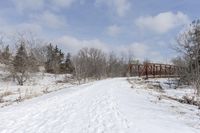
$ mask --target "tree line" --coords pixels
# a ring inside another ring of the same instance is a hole
[[[20,85],[23,85],[34,73],[41,72],[43,67],[45,72],[55,74],[63,74],[67,73],[71,74],[74,72],[74,68],[71,60],[71,56],[70,53],[67,53],[66,58],[62,50],[57,47],[58,46],[53,46],[51,43],[47,45],[39,45],[36,47],[30,47],[31,45],[30,41],[25,38],[20,37],[15,43],[16,45],[14,52],[10,51],[9,45],[4,46],[3,44],[0,50],[0,63],[5,65],[6,70],[9,72],[9,76],[6,78],[11,78],[15,81]]]
[[[8,79],[11,79],[15,81],[20,85],[24,85],[25,82],[32,77],[32,75],[38,72],[42,71],[46,73],[59,74],[71,74],[75,80],[79,81],[87,81],[88,79],[92,79],[99,80],[103,78],[112,77],[119,77],[126,76],[128,60],[127,56],[119,56],[112,52],[108,54],[99,49],[95,48],[83,48],[79,50],[77,54],[71,56],[70,52],[65,55],[62,49],[59,49],[58,46],[51,43],[46,43],[39,41],[35,38],[29,38],[25,36],[21,36],[16,39],[14,43],[15,47],[13,51],[10,50],[10,46],[4,44],[2,39],[1,42],[2,46],[0,50],[0,63],[5,65],[5,67],[9,73]]]

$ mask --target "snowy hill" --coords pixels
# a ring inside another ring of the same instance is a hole
[[[124,78],[117,78],[115,79],[109,79],[86,84],[61,90],[62,91],[55,92],[36,98],[24,102],[17,105],[13,105],[0,109],[0,132],[11,133],[25,132],[32,133],[76,133],[196,133],[200,132],[200,118],[198,109],[194,106],[187,105],[172,101],[167,99],[163,100],[158,100],[159,92],[155,92],[151,90],[139,89],[131,88],[131,84]]]
[[[66,77],[71,77],[71,75],[67,74],[57,74],[57,75],[39,72],[32,75],[30,79],[22,86],[18,85],[15,81],[13,81],[12,77],[9,77],[9,74],[4,67],[0,67],[0,107],[2,107],[21,101],[35,97],[40,96],[47,93],[54,91],[61,90],[59,89],[71,87],[73,86],[73,84],[69,82],[65,83],[60,82],[63,81],[64,81]]]

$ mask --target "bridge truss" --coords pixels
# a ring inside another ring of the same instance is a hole
[[[185,69],[174,65],[165,64],[153,63],[145,63],[143,64],[129,64],[128,68],[128,72],[130,76],[137,76],[146,78],[146,79],[150,78],[154,78],[171,77],[178,77],[178,76],[177,72],[181,69]]]

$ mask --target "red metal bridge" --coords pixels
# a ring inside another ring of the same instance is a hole
[[[128,68],[128,72],[130,76],[135,76],[144,77],[145,79],[152,78],[161,78],[166,77],[164,78],[171,77],[178,77],[178,76],[177,72],[181,69],[185,69],[174,65],[165,64],[153,63],[145,63],[143,64],[129,64]]]

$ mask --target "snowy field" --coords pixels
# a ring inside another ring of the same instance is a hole
[[[149,79],[146,81],[154,84],[160,84],[162,88],[163,88],[166,95],[171,96],[177,98],[183,98],[184,96],[191,97],[195,97],[195,99],[197,98],[196,95],[194,87],[187,85],[183,85],[177,86],[175,82],[176,79],[170,78],[172,79],[168,78],[170,79],[166,78],[151,78],[153,79]]]
[[[44,73],[37,73],[31,76],[33,77],[26,82],[25,82],[24,86],[21,86],[17,85],[17,83],[13,81],[12,80],[11,78],[7,79],[5,78],[9,75],[7,73],[2,71],[2,69],[0,69],[0,107],[3,107],[21,101],[35,97],[40,96],[44,94],[59,90],[64,88],[68,88],[74,86],[75,82],[74,84],[70,82],[68,83],[63,83],[60,81],[64,81],[66,77],[67,76],[70,78],[69,75],[58,75]]]
[[[167,99],[158,100],[158,96],[164,92],[160,92],[144,88],[146,86],[137,83],[133,79],[131,84],[124,78],[117,78],[113,79],[109,79],[86,84],[65,89],[22,102],[16,105],[8,106],[0,109],[0,132],[3,133],[200,133],[200,111],[194,106],[183,104]]]

